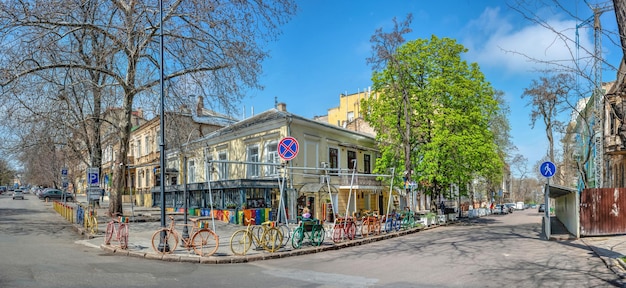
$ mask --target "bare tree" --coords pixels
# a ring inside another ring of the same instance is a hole
[[[570,93],[573,88],[574,80],[570,74],[560,74],[548,77],[540,77],[539,80],[533,80],[529,88],[525,88],[521,98],[529,97],[529,104],[532,108],[531,113],[531,125],[533,128],[537,120],[542,120],[545,126],[545,131],[549,144],[547,155],[549,160],[555,162],[554,134],[556,130],[562,131],[564,125],[562,121],[558,120],[558,114],[565,109],[564,104]]]
[[[79,140],[80,148],[91,150],[91,163],[97,163],[102,156],[98,133],[102,101],[118,104],[126,116],[120,124],[121,163],[127,163],[133,104],[137,99],[158,99],[154,89],[159,86],[162,67],[169,97],[184,95],[190,91],[179,91],[177,83],[194,83],[198,93],[227,110],[243,97],[246,88],[263,88],[257,83],[263,60],[269,56],[264,44],[275,39],[280,33],[279,27],[295,13],[296,6],[291,0],[263,1],[165,1],[163,19],[161,24],[159,1],[89,1],[65,0],[50,2],[27,2],[11,0],[0,3],[0,38],[3,45],[1,63],[2,97],[15,99],[16,103],[26,103],[23,91],[33,83],[45,83],[50,96],[63,97],[71,89],[82,103],[89,103],[82,112],[83,119],[91,119],[93,124],[90,129],[84,130],[86,138]],[[124,183],[126,165],[115,165],[110,212],[121,212],[121,189]],[[163,66],[159,59],[161,39],[163,42]],[[64,89],[58,89],[61,82]],[[66,101],[67,105],[77,104]]]

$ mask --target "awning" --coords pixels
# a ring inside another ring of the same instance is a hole
[[[576,193],[577,189],[553,184],[549,184],[549,197],[552,198],[558,198],[566,195],[572,193]]]
[[[302,186],[299,191],[301,193],[311,193],[324,192],[328,192],[328,184],[324,183],[307,183]],[[331,190],[331,192],[338,192],[338,190],[335,186],[331,184],[330,186]]]

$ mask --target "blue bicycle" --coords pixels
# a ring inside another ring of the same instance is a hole
[[[384,227],[384,231],[387,233],[394,231],[399,231],[401,228],[401,221],[400,216],[399,214],[394,212],[395,213],[384,215],[382,221],[384,223],[385,223]]]

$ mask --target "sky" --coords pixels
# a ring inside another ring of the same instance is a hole
[[[340,94],[345,93],[350,94],[365,90],[371,86],[372,68],[366,62],[366,58],[372,56],[370,38],[379,27],[385,32],[391,32],[394,17],[401,23],[409,13],[413,14],[412,33],[405,35],[405,40],[428,39],[432,36],[452,38],[469,50],[463,57],[468,62],[477,64],[494,88],[503,92],[510,109],[511,140],[518,149],[511,154],[520,154],[527,158],[530,169],[546,155],[548,143],[541,120],[532,129],[530,117],[531,107],[527,105],[529,99],[520,97],[526,88],[541,75],[536,71],[551,68],[548,64],[538,64],[523,56],[560,63],[575,62],[577,50],[580,59],[584,59],[585,51],[593,51],[593,29],[575,18],[586,20],[593,16],[593,12],[585,2],[580,0],[563,0],[569,13],[552,5],[526,6],[548,23],[552,30],[526,19],[521,13],[510,8],[507,3],[513,5],[512,0],[505,1],[485,0],[413,1],[346,1],[307,0],[298,2],[298,12],[283,28],[283,33],[278,40],[270,45],[270,58],[263,63],[264,74],[259,79],[265,90],[252,92],[244,99],[241,111],[246,117],[263,112],[274,107],[275,100],[286,103],[289,112],[308,118],[327,114],[327,110],[338,106]],[[617,68],[623,54],[613,39],[603,38],[603,58]],[[603,30],[617,32],[615,14],[612,10],[602,14],[601,22]],[[615,81],[616,71],[608,66],[603,68],[603,81]],[[553,31],[558,31],[572,39],[566,46]],[[588,0],[591,5],[611,4],[611,2]],[[577,29],[580,36],[578,49],[574,40]]]

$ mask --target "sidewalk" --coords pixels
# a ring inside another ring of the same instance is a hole
[[[339,249],[355,246],[418,232],[427,229],[438,227],[438,225],[424,228],[416,228],[378,235],[370,236],[363,238],[358,237],[354,240],[348,240],[338,243],[334,243],[329,232],[332,224],[325,224],[326,233],[323,244],[317,247],[308,244],[308,239],[304,240],[301,248],[297,249],[292,248],[291,240],[277,252],[271,253],[261,250],[256,250],[253,245],[245,256],[234,255],[230,249],[230,238],[235,231],[246,228],[245,226],[230,224],[219,220],[214,221],[215,229],[212,221],[208,221],[209,227],[218,235],[219,243],[218,250],[213,255],[206,257],[201,257],[195,254],[193,250],[189,251],[182,247],[180,241],[177,249],[172,254],[161,254],[153,250],[151,240],[153,234],[161,227],[160,218],[160,208],[133,207],[134,217],[131,217],[131,206],[124,204],[124,215],[135,219],[129,222],[130,233],[128,249],[124,250],[119,247],[119,243],[112,240],[110,245],[104,245],[104,237],[106,225],[109,220],[106,216],[108,209],[108,200],[97,209],[98,221],[98,233],[94,235],[87,234],[84,228],[79,225],[74,224],[75,229],[87,238],[80,243],[88,246],[101,249],[108,253],[119,255],[166,261],[211,264],[242,263],[270,259],[282,258]],[[177,224],[183,224],[183,215],[175,215],[178,232],[182,234],[182,227]],[[296,224],[289,224],[292,230],[296,228]],[[168,219],[166,225],[170,224]]]
[[[348,240],[334,244],[331,238],[329,226],[325,225],[326,233],[324,243],[318,247],[311,246],[305,242],[300,249],[293,249],[290,242],[277,252],[271,253],[251,248],[245,256],[234,255],[230,250],[230,237],[237,230],[246,228],[244,226],[231,224],[216,219],[214,232],[219,236],[219,246],[216,253],[208,257],[200,257],[193,252],[179,246],[173,253],[164,255],[154,251],[151,242],[152,235],[160,228],[160,208],[154,208],[134,207],[134,222],[129,223],[130,227],[129,246],[127,250],[120,249],[118,244],[112,241],[111,245],[104,245],[104,235],[107,221],[108,201],[104,202],[98,210],[98,216],[99,230],[97,235],[88,235],[80,225],[74,225],[80,234],[88,236],[80,242],[85,245],[101,249],[106,252],[119,255],[166,261],[211,264],[242,263],[270,259],[282,258],[345,248],[415,233],[425,230],[435,228],[440,225],[433,225],[429,227],[416,228],[362,238],[358,237],[354,240]],[[552,237],[552,241],[580,241],[589,247],[614,273],[622,278],[626,278],[626,265],[621,258],[626,256],[626,234],[617,236],[595,237],[587,237],[576,240],[570,237],[558,238]],[[467,222],[477,221],[490,215],[477,218],[465,218],[447,224],[463,224]],[[124,205],[124,215],[131,216],[131,206]],[[175,218],[178,224],[182,224],[184,216],[176,214]],[[213,229],[213,223],[209,220],[209,228]],[[293,230],[296,225],[290,225]],[[170,225],[168,220],[165,225]],[[178,227],[180,233],[182,228]]]

